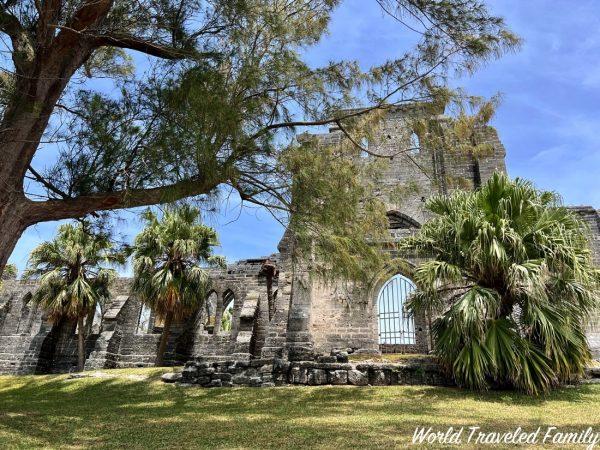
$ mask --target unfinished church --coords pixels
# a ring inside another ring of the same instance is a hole
[[[186,321],[173,326],[165,361],[170,364],[182,364],[188,361],[236,361],[263,367],[264,361],[306,361],[337,350],[352,353],[404,352],[409,353],[427,353],[431,348],[428,319],[407,314],[403,304],[416,285],[403,273],[379,274],[375,283],[367,290],[352,290],[343,285],[323,286],[292,265],[292,240],[285,234],[274,255],[235,262],[222,271],[211,271],[212,289],[202,307]],[[405,184],[418,187],[399,204],[388,204],[389,240],[399,240],[415,231],[427,218],[423,206],[426,199],[433,194],[451,190],[450,180],[461,178],[462,188],[474,189],[487,180],[495,170],[505,171],[505,151],[494,129],[489,127],[479,133],[479,139],[490,144],[494,151],[479,159],[426,148],[397,153],[404,148],[418,147],[413,141],[418,138],[406,126],[401,111],[389,113],[376,142],[370,144],[377,153],[397,154],[379,180],[383,189]],[[55,373],[73,371],[77,361],[76,325],[69,322],[51,323],[44,314],[30,299],[36,288],[36,282],[8,279],[3,281],[0,297],[0,373]],[[161,322],[130,293],[130,280],[123,278],[114,283],[110,300],[87,319],[86,369],[151,366],[154,362],[161,331]],[[589,225],[594,261],[600,264],[600,213],[592,207],[572,207]],[[595,356],[600,358],[600,315],[590,318],[588,338]],[[342,137],[341,132],[334,129],[318,138],[333,144]],[[325,377],[337,377],[331,373],[342,372],[348,380],[352,373],[332,369]],[[290,371],[289,380],[303,379],[299,371],[293,377]],[[321,356],[322,362],[333,362]]]

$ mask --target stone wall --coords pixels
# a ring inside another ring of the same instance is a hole
[[[434,362],[421,360],[407,361],[400,363],[381,363],[371,362],[353,363],[339,360],[333,355],[332,357],[321,357],[319,361],[300,361],[292,362],[277,358],[242,361],[229,360],[218,362],[207,362],[200,359],[188,362],[182,373],[181,382],[190,385],[199,385],[205,387],[232,387],[236,386],[267,387],[286,385],[353,385],[357,386],[414,385],[453,386],[452,379],[444,374],[439,365]]]
[[[579,215],[588,227],[590,239],[590,246],[592,253],[592,259],[596,266],[600,267],[600,210],[596,210],[592,207],[580,206],[571,206],[570,209]],[[587,333],[588,341],[594,357],[600,360],[600,306],[591,316],[588,323]]]
[[[404,111],[400,110],[388,115],[372,142],[368,142],[369,150],[381,155],[395,155],[377,179],[379,195],[386,205],[391,220],[390,241],[397,241],[415,232],[429,217],[424,208],[425,201],[432,195],[449,192],[455,189],[474,189],[490,178],[494,171],[505,171],[505,150],[493,128],[489,127],[480,130],[477,135],[478,142],[490,144],[490,153],[477,159],[468,155],[445,152],[439,149],[423,147],[413,150],[412,132],[408,129]],[[292,359],[303,358],[310,354],[348,348],[365,353],[374,353],[380,351],[377,299],[381,287],[394,273],[387,273],[374,276],[374,284],[368,289],[357,289],[344,283],[323,284],[311,279],[305,270],[295,267],[293,272],[292,289],[293,300],[289,317],[288,354],[292,352]],[[405,353],[427,353],[430,349],[428,322],[424,316],[420,315],[415,318],[416,341],[414,345],[395,345],[393,350]],[[320,142],[326,145],[335,145],[343,139],[343,132],[332,128],[329,133],[316,135]],[[282,251],[282,258],[293,251],[288,244]],[[413,259],[411,263],[416,264],[419,260]],[[365,155],[366,160],[374,157]]]
[[[233,358],[241,365],[234,370],[253,370],[245,375],[257,382],[253,371],[269,365],[260,361],[285,359],[292,363],[284,377],[288,383],[292,372],[302,379],[320,380],[347,376],[360,368],[310,366],[315,355],[341,349],[361,353],[376,353],[380,351],[377,300],[380,288],[394,273],[373,274],[374,283],[366,290],[341,282],[325,285],[309,276],[308,267],[294,260],[294,239],[287,230],[278,246],[279,253],[266,257],[244,260],[228,266],[226,270],[212,270],[210,274],[215,300],[212,312],[203,307],[185,321],[174,324],[165,356],[166,364],[179,364],[202,355],[204,364],[219,375]],[[414,233],[428,218],[423,204],[431,195],[449,192],[457,188],[474,189],[486,181],[495,170],[505,171],[505,151],[494,128],[486,127],[478,131],[477,141],[491,144],[491,152],[479,159],[429,148],[411,149],[413,138],[401,111],[390,114],[369,147],[378,154],[395,155],[378,178],[379,194],[388,208],[390,220],[390,241],[397,241]],[[52,324],[29,299],[36,288],[36,282],[4,280],[0,298],[0,373],[42,373],[71,371],[77,362],[75,323]],[[147,330],[138,329],[143,305],[130,293],[130,279],[118,279],[111,288],[110,302],[104,308],[101,326],[87,337],[86,369],[153,366],[162,328],[155,317],[150,316]],[[572,207],[588,225],[594,261],[600,265],[600,215],[593,207]],[[415,345],[395,345],[393,351],[408,353],[427,353],[430,349],[428,319],[418,315],[415,319]],[[594,354],[600,358],[600,312],[596,312],[589,320],[588,338]],[[221,317],[229,302],[233,302],[232,328],[229,332],[220,329]],[[317,136],[324,143],[334,144],[344,138],[340,130]],[[230,382],[212,375],[209,381]],[[395,375],[385,372],[391,383]],[[273,383],[283,380],[264,380],[260,382]],[[421,262],[413,257],[410,261],[415,265]]]
[[[214,291],[218,297],[216,315],[211,321],[218,324],[228,301],[233,301],[232,331],[222,331],[218,327],[207,329],[204,310],[200,309],[185,321],[173,324],[164,359],[167,365],[181,365],[191,357],[200,355],[217,360],[226,356],[247,360],[260,355],[266,339],[269,323],[265,276],[260,272],[267,258],[239,261],[223,271],[210,271]],[[0,373],[60,373],[73,371],[77,363],[77,339],[75,322],[63,321],[53,324],[44,315],[43,311],[29,301],[37,286],[34,281],[4,280],[0,297]],[[154,364],[162,330],[155,317],[151,316],[148,330],[140,330],[138,326],[142,309],[142,303],[131,295],[131,279],[122,278],[115,281],[111,287],[110,301],[104,308],[101,324],[97,331],[88,335],[86,341],[86,369],[133,367],[146,367]],[[277,291],[279,278],[275,275],[271,281],[272,288]]]

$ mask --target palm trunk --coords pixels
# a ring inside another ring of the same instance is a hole
[[[85,336],[84,317],[81,315],[78,319],[78,358],[77,371],[81,373],[84,369],[85,361]]]
[[[170,312],[166,315],[160,341],[157,354],[156,361],[155,365],[158,367],[163,366],[164,354],[166,350],[169,337],[170,333],[170,329],[174,313]]]
[[[428,322],[428,326],[430,345],[430,349],[428,350],[432,351],[434,348],[434,341],[432,329],[432,311],[430,310],[426,312]]]

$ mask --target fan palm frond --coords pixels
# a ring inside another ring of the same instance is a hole
[[[133,255],[134,271],[133,290],[141,301],[150,307],[160,319],[164,319],[165,324],[157,358],[157,365],[162,364],[162,355],[165,351],[171,320],[182,320],[199,308],[206,297],[209,285],[208,267],[225,268],[225,258],[213,255],[213,248],[219,244],[215,230],[201,223],[199,210],[188,205],[168,208],[160,218],[149,210],[142,215],[147,225],[136,238]]]
[[[434,259],[420,265],[415,271],[415,279],[420,291],[409,299],[411,309],[429,312],[434,305],[442,315],[433,322],[432,332],[435,339],[435,351],[445,365],[452,371],[459,384],[478,389],[485,389],[491,384],[511,385],[532,394],[543,393],[553,386],[580,376],[591,355],[583,332],[586,318],[600,303],[600,275],[591,260],[586,227],[577,216],[562,206],[557,194],[538,191],[530,182],[520,179],[512,181],[505,175],[496,172],[479,190],[434,197],[427,202],[427,207],[435,216],[401,246],[407,252],[428,252]]]

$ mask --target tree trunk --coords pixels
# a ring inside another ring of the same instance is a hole
[[[166,315],[157,354],[156,361],[155,365],[158,367],[163,366],[164,354],[166,350],[169,337],[170,333],[170,329],[174,313],[170,312]]]
[[[428,324],[428,328],[430,344],[430,351],[433,351],[434,347],[434,341],[432,329],[432,317],[433,313],[430,309],[426,312]]]
[[[23,23],[6,11],[8,2],[0,2],[1,29],[11,39],[15,76],[14,91],[18,93],[4,108],[0,124],[0,276],[17,241],[27,226],[44,221],[82,217],[91,212],[154,204],[206,193],[224,180],[207,181],[196,178],[185,180],[163,187],[92,194],[78,198],[55,199],[44,202],[31,202],[25,198],[23,184],[42,137],[47,128],[55,107],[73,76],[98,48],[108,46],[133,49],[160,58],[174,60],[185,59],[190,53],[139,38],[120,34],[103,34],[104,22],[114,5],[114,0],[101,0],[74,2],[78,4],[63,24],[61,17],[69,1],[35,1],[39,13],[35,23]],[[42,177],[35,176],[38,182],[53,191]],[[65,198],[64,193],[54,187],[54,193]]]
[[[25,212],[23,203],[13,200],[0,203],[0,276],[18,240],[27,226],[24,220]]]
[[[81,373],[84,369],[85,361],[85,334],[84,317],[79,315],[78,322],[78,358],[77,371]]]

